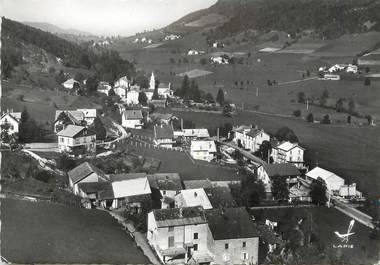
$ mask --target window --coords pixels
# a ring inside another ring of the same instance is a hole
[[[227,243],[225,243],[225,249],[228,249],[229,248],[229,244]]]
[[[168,229],[169,232],[173,232],[174,230],[174,226],[169,226]]]
[[[243,242],[242,245],[243,248],[247,247],[246,246],[246,242]]]
[[[174,247],[174,236],[170,236],[169,238],[168,236],[168,244],[169,248]]]
[[[162,191],[164,196],[165,194],[166,196],[166,191],[165,190]]]
[[[198,239],[198,233],[194,233],[194,239]]]
[[[243,260],[247,260],[248,258],[248,254],[245,252],[241,253],[243,254],[242,257],[243,255]]]
[[[197,251],[198,249],[198,244],[194,244],[193,247],[194,251]]]

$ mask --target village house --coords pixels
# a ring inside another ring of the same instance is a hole
[[[204,189],[200,188],[201,189],[190,189],[182,190],[179,194],[175,196],[175,207],[178,208],[189,207],[200,206],[204,208],[205,210],[213,208]]]
[[[148,214],[147,236],[148,242],[156,253],[160,260],[165,264],[172,264],[187,263],[191,259],[195,260],[198,263],[209,262],[213,260],[212,254],[208,251],[208,245],[210,241],[209,237],[208,227],[203,208],[199,206],[197,207],[176,208],[166,209],[154,210]]]
[[[141,110],[124,110],[122,114],[122,126],[126,128],[137,129],[142,129],[142,128],[144,124],[143,119],[143,115]]]
[[[210,138],[210,133],[209,135],[208,129],[204,128],[199,128],[201,129],[183,129],[179,131],[175,131],[174,133],[176,137],[182,137],[189,141],[193,140],[194,139],[203,139]]]
[[[109,92],[112,88],[112,87],[109,83],[104,81],[100,81],[98,84],[97,91],[100,93],[107,94],[105,95],[109,96]]]
[[[298,182],[297,178],[301,176],[301,174],[298,168],[292,164],[288,164],[287,163],[283,164],[265,164],[258,166],[264,168],[258,170],[259,174],[257,175],[258,179],[262,180],[264,184],[267,193],[271,192],[272,183],[275,178],[285,178],[289,184],[293,184]]]
[[[19,126],[21,119],[21,112],[15,112],[7,110],[6,112],[1,115],[0,123],[1,129],[2,132],[5,126],[9,135],[17,133],[19,133]]]
[[[259,148],[263,141],[270,141],[270,135],[266,133],[265,133],[263,129],[258,129],[257,125],[256,127],[242,125],[238,127],[234,127],[232,131],[233,133],[233,140],[239,147],[240,145],[245,149],[247,149],[253,152],[256,152]]]
[[[174,138],[173,128],[171,124],[169,125],[162,124],[160,125],[155,125],[154,128],[154,143],[155,145],[164,147],[168,148],[172,148],[174,143],[175,143]]]
[[[188,49],[187,55],[191,56],[198,55],[199,55],[199,51],[194,49],[190,49],[189,51]]]
[[[161,113],[155,112],[149,115],[149,120],[153,122],[155,124],[159,125],[164,124],[168,125],[172,123],[174,121],[179,119],[171,113]]]
[[[140,88],[136,88],[132,89],[132,87],[130,90],[126,92],[126,98],[124,100],[126,104],[131,105],[138,105],[139,103],[139,98]]]
[[[172,97],[174,92],[171,89],[171,83],[159,83],[157,90],[158,94],[160,98],[167,98]]]
[[[133,213],[141,213],[143,209],[148,208],[149,205],[151,205],[151,191],[148,179],[145,173],[134,173],[130,174],[117,174],[109,176],[110,180],[110,185],[108,189],[103,190],[99,192],[99,197],[100,205],[104,208],[110,208],[114,209],[123,208],[129,209]]]
[[[78,109],[76,110],[56,110],[54,122],[54,132],[57,133],[62,130],[65,129],[68,125],[87,126],[92,124],[97,116],[97,110],[95,109]]]
[[[156,190],[160,193],[161,207],[163,209],[170,208],[174,208],[174,200],[175,196],[181,192],[182,188],[182,184],[180,176],[178,173],[158,173],[147,176],[153,193],[154,190]]]
[[[81,155],[89,153],[96,153],[96,133],[89,131],[86,127],[74,125],[69,125],[64,129],[57,133],[58,139],[58,147],[60,152],[68,153],[74,155]]]
[[[82,197],[83,198],[88,197],[87,193],[80,189],[79,184],[84,183],[93,183],[104,182],[108,181],[108,179],[104,173],[99,169],[91,164],[87,162],[84,162],[71,170],[67,172],[68,177],[69,181],[69,186],[72,190],[74,194]]]
[[[344,179],[334,173],[319,167],[316,167],[306,173],[306,179],[310,181],[322,181],[326,186],[327,190],[331,192],[337,191],[341,190],[340,189],[345,183]]]
[[[166,35],[164,39],[165,41],[178,39],[182,36],[179,35],[171,34],[167,35]]]
[[[192,140],[191,143],[190,150],[190,154],[194,159],[207,161],[209,162],[214,159],[217,151],[215,141],[211,140]]]
[[[210,236],[207,236],[212,240],[208,243],[209,249],[213,256],[212,264],[258,264],[259,236],[253,221],[244,207],[238,208],[228,208],[214,209],[205,211],[205,214],[209,229]]]
[[[166,108],[168,106],[168,102],[166,98],[164,99],[153,99],[148,103],[154,106],[156,108]]]
[[[83,113],[84,115],[84,120],[85,120],[87,125],[92,125],[97,116],[97,109],[77,109],[77,111],[79,111]]]
[[[122,76],[124,77],[120,77],[119,79],[115,81],[114,85],[115,89],[117,87],[130,88],[131,83],[127,76]]]
[[[277,145],[272,148],[272,156],[275,164],[276,163],[291,163],[293,164],[299,168],[303,168],[304,164],[304,148],[300,147],[298,143],[292,143],[288,141],[286,141]]]
[[[72,78],[69,79],[62,83],[62,87],[63,86],[68,89],[73,89],[75,85],[76,86],[79,86],[80,84],[81,83]]]

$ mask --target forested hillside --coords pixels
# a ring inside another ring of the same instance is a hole
[[[67,67],[88,69],[94,72],[99,79],[106,80],[112,82],[119,76],[126,74],[130,76],[134,74],[134,66],[129,62],[120,58],[117,52],[106,50],[100,52],[96,52],[86,43],[79,45],[68,41],[48,32],[43,31],[2,17],[2,59],[2,78],[7,79],[12,76],[12,72],[17,66],[22,65],[25,61],[26,48],[31,45],[40,49],[62,61],[63,66]]]

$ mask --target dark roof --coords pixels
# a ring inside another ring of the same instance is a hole
[[[206,218],[210,229],[213,236],[214,240],[234,239],[245,238],[250,238],[257,237],[258,235],[256,228],[248,213],[245,208],[241,207],[239,208],[213,209],[205,211]]]
[[[269,177],[280,176],[284,177],[293,176],[300,176],[300,172],[298,168],[295,165],[287,163],[283,163],[281,164],[269,164],[263,165],[263,166]]]
[[[58,136],[71,137],[73,137],[71,138],[78,136],[81,132],[82,134],[83,135],[95,135],[95,133],[82,126],[72,125],[70,124],[64,129],[57,133]]]
[[[154,128],[155,134],[155,138],[158,139],[172,139],[174,136],[173,129],[171,125],[163,125],[159,126],[155,126]]]
[[[261,129],[252,128],[247,134],[249,136],[253,137],[253,138],[260,134],[261,133],[266,133]]]
[[[148,175],[148,179],[151,187],[154,188],[161,190],[171,190],[175,191],[182,190],[182,184],[180,176],[178,173],[157,173],[152,175]]]
[[[114,191],[113,193],[113,188],[111,183],[108,184],[110,185],[105,185],[102,190],[98,192],[98,197],[100,200],[113,199],[115,198]]]
[[[81,190],[87,194],[92,193],[97,193],[107,189],[111,184],[110,182],[82,182],[84,183],[79,183],[78,186]],[[111,188],[112,190],[112,187]]]
[[[264,241],[267,243],[272,244],[279,244],[283,243],[281,239],[280,238],[276,236],[275,232],[268,226],[264,224],[256,224],[256,228],[258,232],[259,237]]]
[[[117,181],[121,181],[135,179],[140,178],[147,177],[147,174],[145,173],[130,173],[126,174],[111,174],[109,175],[109,179],[113,182]]]
[[[123,114],[124,114],[125,118],[125,119],[130,120],[134,120],[139,119],[137,120],[143,119],[142,111],[140,110],[125,110]]]
[[[210,202],[213,207],[214,208],[218,208],[223,207],[228,208],[233,207],[237,207],[237,205],[234,199],[231,194],[230,188],[226,187],[214,187],[210,188],[206,188],[204,189]]]
[[[200,205],[195,207],[174,208],[166,209],[154,210],[153,213],[158,227],[177,226],[206,223],[206,220],[203,209]]]
[[[189,180],[183,181],[183,182],[185,189],[189,189],[206,188],[212,188],[213,186],[211,181],[207,179],[205,180]]]
[[[87,162],[84,162],[68,172],[68,176],[72,181],[74,185],[76,183],[83,179],[89,175],[93,173],[96,173],[99,177],[104,178],[104,176],[105,174],[99,169],[91,164]]]

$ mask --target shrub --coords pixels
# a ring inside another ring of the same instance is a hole
[[[368,78],[365,78],[364,85],[366,86],[370,86],[371,85],[371,81],[370,78],[366,77]]]
[[[296,117],[300,117],[301,115],[301,110],[295,110],[293,113],[294,116]]]
[[[328,114],[324,116],[322,122],[320,123],[325,124],[331,124],[331,120],[329,115]]]
[[[314,122],[314,117],[312,113],[309,113],[306,118],[306,121],[312,123]]]

